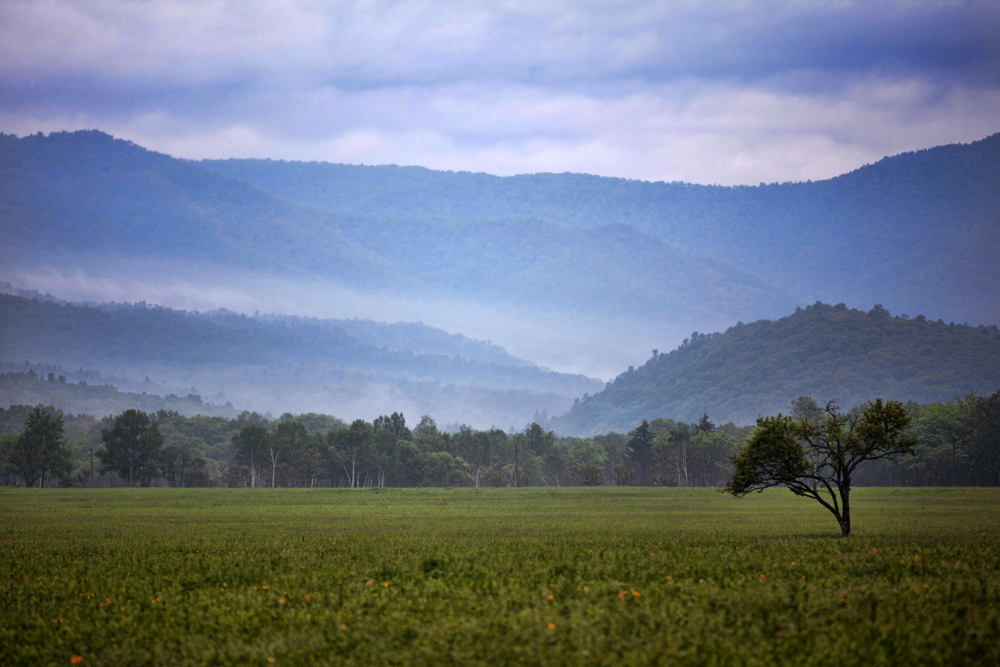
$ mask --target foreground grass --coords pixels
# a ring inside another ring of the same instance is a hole
[[[417,664],[940,665],[1000,663],[1000,489],[855,490],[855,536],[841,540],[834,520],[817,506],[779,490],[737,501],[713,490],[601,489],[396,490],[0,490],[0,652],[9,664],[68,664],[77,655],[84,665],[161,664]]]

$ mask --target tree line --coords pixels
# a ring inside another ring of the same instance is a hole
[[[694,424],[665,418],[643,421],[627,433],[610,432],[585,438],[561,437],[534,422],[520,431],[476,430],[464,425],[448,433],[426,414],[412,429],[399,412],[349,424],[325,414],[286,414],[277,419],[244,410],[237,418],[187,417],[164,409],[151,414],[133,408],[100,420],[39,405],[0,409],[0,484],[33,486],[224,486],[247,488],[316,487],[499,486],[638,486],[724,487],[734,474],[733,459],[753,438],[758,426],[715,425],[706,413]],[[1000,390],[989,396],[973,394],[944,403],[907,403],[907,435],[918,442],[905,457],[862,462],[853,473],[856,486],[1000,486]],[[819,424],[825,413],[812,397],[802,395],[789,404],[789,415],[796,420]],[[861,406],[845,413],[850,417],[861,415]]]

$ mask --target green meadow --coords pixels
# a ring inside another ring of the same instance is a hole
[[[141,489],[103,490],[0,489],[0,655],[8,665],[336,665],[367,664],[470,665],[995,665],[1000,663],[1000,489],[857,489],[854,493],[854,536],[842,539],[834,519],[819,506],[780,489],[738,500],[711,489],[602,488],[309,490]]]

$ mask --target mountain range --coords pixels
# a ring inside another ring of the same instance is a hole
[[[365,321],[335,321],[296,317],[248,316],[226,311],[197,313],[141,304],[77,304],[0,293],[1,358],[11,369],[28,370],[18,361],[43,362],[64,368],[99,369],[123,378],[147,378],[142,384],[117,381],[115,385],[135,391],[146,389],[164,392],[158,385],[185,387],[176,392],[217,396],[216,403],[229,402],[239,407],[279,413],[305,406],[306,410],[330,414],[374,416],[399,410],[415,417],[432,412],[441,420],[521,428],[538,411],[555,414],[568,408],[575,396],[599,389],[604,383],[584,376],[556,373],[511,356],[498,346],[414,324],[396,325]]]
[[[243,387],[247,406],[274,399],[268,410],[343,412],[391,405],[481,426],[519,424],[539,411],[559,413],[585,392],[589,396],[623,369],[696,337],[690,331],[727,331],[738,322],[774,321],[813,301],[869,306],[977,325],[1000,323],[1000,133],[967,145],[944,146],[893,156],[830,180],[732,187],[636,181],[577,174],[538,174],[506,177],[395,166],[366,166],[255,160],[181,160],[96,131],[0,137],[0,277],[26,287],[52,291],[79,305],[40,299],[38,308],[5,304],[28,324],[2,341],[0,360],[79,365],[135,380],[150,375],[167,386]],[[766,405],[739,392],[738,402],[713,402],[732,419],[752,419]],[[568,429],[600,424],[621,427],[634,416],[577,418],[576,408],[559,423]],[[645,401],[683,417],[706,401],[695,391],[688,404],[653,396]],[[142,338],[114,338],[115,325]],[[846,386],[839,399],[863,394]],[[143,300],[174,307],[147,307]]]

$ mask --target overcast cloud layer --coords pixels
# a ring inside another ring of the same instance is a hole
[[[0,131],[19,134],[94,127],[180,157],[266,157],[360,163],[395,163],[506,174],[543,171],[576,171],[647,179],[729,184],[814,179],[832,176],[893,153],[945,143],[971,141],[1000,130],[1000,2],[817,2],[799,3],[723,2],[382,2],[119,0],[6,0],[0,4]]]

